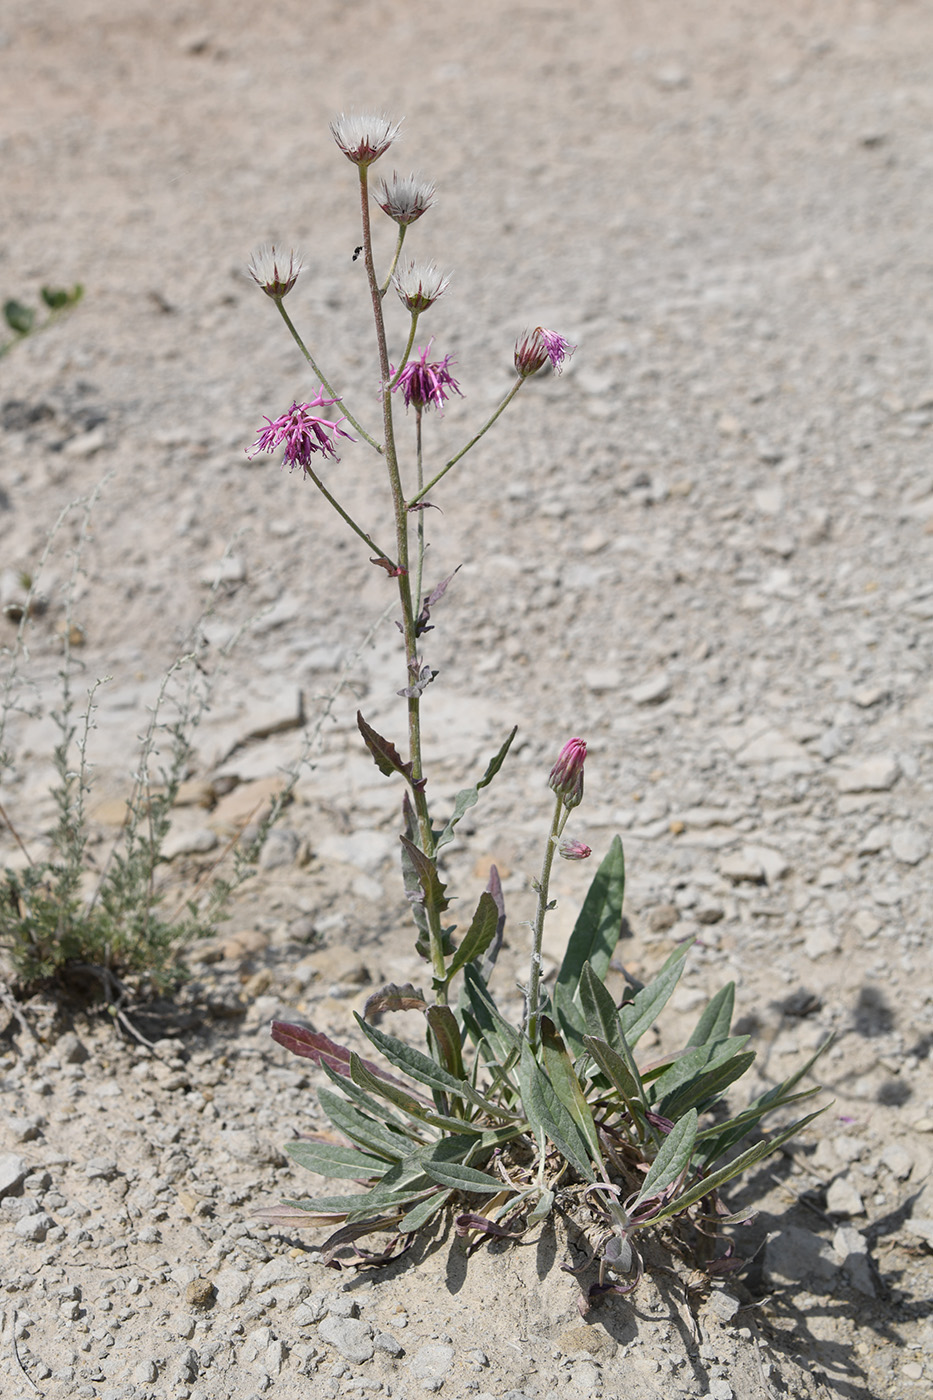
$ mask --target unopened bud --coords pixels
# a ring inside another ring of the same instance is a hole
[[[563,858],[569,860],[583,860],[589,858],[592,853],[590,847],[578,840],[566,838],[559,843],[558,854]]]
[[[549,786],[560,798],[565,808],[569,809],[577,806],[582,801],[584,786],[584,765],[587,747],[583,738],[570,738],[563,748],[549,776]]]

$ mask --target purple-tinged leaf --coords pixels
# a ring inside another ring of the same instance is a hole
[[[387,777],[397,772],[411,782],[412,764],[404,762],[394,745],[380,735],[366,722],[361,713],[357,711],[357,724],[364,741],[380,771]]]
[[[455,1220],[455,1232],[459,1238],[464,1238],[474,1231],[479,1231],[487,1235],[498,1238],[518,1238],[524,1232],[509,1230],[479,1214],[467,1212],[457,1216]]]
[[[272,1038],[285,1048],[300,1057],[307,1058],[317,1065],[325,1064],[339,1075],[350,1079],[349,1065],[351,1052],[347,1048],[339,1046],[322,1033],[317,1033],[304,1026],[273,1021],[271,1029]],[[387,1082],[407,1090],[409,1086],[365,1059],[362,1063],[371,1072]]]
[[[424,597],[423,606],[415,624],[415,636],[420,636],[428,630],[433,630],[433,626],[429,621],[432,607],[441,599],[460,566],[450,575],[441,581],[429,594]]]
[[[422,993],[413,987],[410,982],[401,986],[389,983],[368,997],[364,1007],[363,1015],[365,1020],[375,1023],[376,1019],[382,1014],[390,1011],[427,1010],[428,1005]]]
[[[251,1218],[276,1228],[285,1229],[299,1229],[332,1225],[346,1218],[345,1214],[316,1214],[284,1206],[278,1206],[259,1210],[253,1213]]]
[[[400,840],[412,864],[424,897],[425,903],[433,907],[439,912],[448,908],[449,902],[445,896],[446,887],[439,879],[436,863],[431,859],[412,841],[402,834]]]

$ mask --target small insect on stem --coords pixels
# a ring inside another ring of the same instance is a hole
[[[352,261],[356,261],[362,252],[363,250],[362,245],[358,245],[355,249],[352,256]]]

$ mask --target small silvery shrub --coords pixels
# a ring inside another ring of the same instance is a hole
[[[585,741],[572,737],[558,753],[549,777],[554,806],[537,879],[523,1017],[513,1025],[499,1009],[493,983],[506,913],[495,868],[465,927],[452,923],[442,856],[459,823],[507,761],[513,729],[479,778],[462,788],[446,812],[432,812],[421,740],[421,706],[438,674],[426,654],[426,637],[455,574],[425,579],[426,506],[435,505],[443,479],[485,435],[529,379],[547,367],[559,372],[576,349],[564,335],[539,327],[519,335],[512,355],[516,377],[501,403],[463,447],[428,468],[425,459],[425,423],[460,389],[450,355],[416,344],[419,320],[444,293],[450,277],[435,264],[402,256],[409,230],[432,206],[433,185],[395,172],[372,193],[369,169],[395,142],[400,128],[383,115],[342,115],[330,127],[338,147],[358,170],[361,216],[360,245],[372,309],[378,367],[380,428],[364,426],[366,410],[345,404],[298,332],[284,304],[302,269],[296,252],[266,246],[253,255],[250,274],[273,302],[320,386],[311,398],[266,421],[249,453],[277,451],[320,492],[398,589],[402,739],[382,735],[359,713],[359,734],[380,772],[401,785],[400,866],[427,985],[386,986],[369,998],[358,1028],[379,1058],[370,1060],[309,1027],[273,1022],[274,1040],[320,1067],[331,1083],[318,1097],[335,1133],[288,1144],[293,1161],[323,1176],[356,1186],[262,1211],[262,1218],[283,1227],[332,1226],[323,1259],[339,1267],[338,1254],[372,1262],[390,1259],[448,1207],[465,1237],[509,1236],[572,1206],[589,1219],[591,1248],[599,1273],[587,1296],[633,1289],[643,1269],[639,1240],[650,1226],[710,1237],[731,1220],[718,1190],[767,1156],[816,1116],[814,1112],[748,1144],[764,1117],[819,1092],[800,1086],[814,1060],[737,1112],[727,1112],[723,1096],[753,1065],[747,1037],[731,1035],[735,987],[729,983],[710,1000],[683,1049],[646,1063],[638,1046],[661,1014],[683,972],[690,944],[678,946],[648,985],[631,984],[619,1006],[604,984],[622,928],[624,861],[620,838],[614,838],[590,885],[552,987],[543,979],[541,953],[553,858],[587,859],[591,850],[564,830],[584,795]],[[361,441],[388,478],[392,522],[355,519],[324,479],[344,442]],[[394,1010],[419,1011],[424,1017],[425,1049],[416,1048],[373,1023]],[[377,273],[370,217],[372,200],[398,228],[388,268]],[[400,301],[404,314],[397,360],[391,356],[386,311]],[[401,403],[413,422],[413,451],[404,461],[399,449]],[[730,1248],[716,1261],[700,1250],[712,1272],[735,1267]],[[376,1232],[384,1237],[379,1249],[368,1252],[358,1242]]]

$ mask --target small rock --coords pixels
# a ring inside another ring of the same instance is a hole
[[[227,554],[220,560],[209,565],[200,575],[200,581],[204,586],[213,587],[222,584],[236,584],[244,582],[247,576],[246,562],[238,556]]]
[[[87,1061],[90,1053],[74,1032],[67,1032],[60,1037],[55,1046],[56,1054],[61,1062],[69,1064],[81,1064]]]
[[[453,1346],[438,1343],[427,1343],[419,1348],[412,1358],[409,1366],[412,1376],[423,1381],[442,1381],[451,1369],[455,1355]]]
[[[775,1282],[790,1283],[797,1287],[804,1278],[812,1288],[813,1283],[828,1283],[836,1277],[838,1267],[828,1242],[803,1227],[789,1227],[767,1240],[765,1266],[769,1278]]]
[[[665,672],[661,672],[630,690],[630,698],[635,705],[643,706],[659,704],[668,699],[671,693],[672,685],[671,677]]]
[[[905,1180],[909,1177],[914,1165],[912,1156],[902,1145],[896,1142],[891,1142],[886,1145],[881,1153],[881,1161],[898,1180]]]
[[[891,839],[891,829],[888,825],[881,823],[872,827],[858,843],[856,852],[861,855],[877,854],[886,849]]]
[[[826,1205],[828,1213],[832,1215],[849,1216],[860,1215],[864,1213],[864,1206],[861,1196],[857,1190],[846,1177],[839,1177],[832,1182],[827,1190]]]
[[[0,1199],[17,1191],[24,1181],[30,1170],[24,1159],[16,1154],[2,1154],[0,1158]]]
[[[389,1333],[385,1332],[378,1332],[374,1340],[375,1349],[383,1352],[393,1357],[398,1358],[404,1354],[404,1349],[401,1343],[393,1336]]]
[[[917,827],[907,826],[896,830],[891,838],[891,850],[896,859],[905,864],[916,865],[930,854],[930,843],[926,833]]]
[[[721,1321],[731,1321],[741,1307],[739,1299],[724,1291],[715,1290],[711,1293],[708,1303],[708,1307]]]
[[[220,1271],[217,1275],[214,1282],[218,1308],[230,1308],[243,1302],[250,1292],[251,1284],[250,1276],[248,1271],[229,1268]]]
[[[933,1250],[933,1218],[921,1218],[912,1218],[905,1221],[904,1228],[912,1235],[924,1241]]]
[[[41,1125],[44,1120],[26,1117],[11,1117],[6,1118],[7,1127],[16,1141],[25,1143],[34,1140],[40,1136]]]
[[[182,855],[208,853],[219,845],[216,832],[207,827],[185,828],[169,830],[162,844],[161,853],[164,859],[170,861]]]
[[[373,1330],[369,1324],[360,1319],[329,1316],[318,1325],[318,1334],[323,1341],[334,1347],[345,1360],[354,1364],[361,1364],[373,1358],[375,1348],[372,1340]]]
[[[855,767],[837,773],[837,788],[840,793],[853,793],[891,790],[901,773],[901,766],[896,756],[889,754],[874,757]]]
[[[869,1297],[875,1297],[876,1291],[869,1260],[866,1242],[863,1235],[854,1227],[846,1226],[837,1228],[833,1240],[833,1249],[852,1286],[858,1291]]]
[[[258,863],[260,870],[268,870],[293,865],[297,858],[302,840],[298,833],[288,828],[273,828],[268,834],[263,844]]]
[[[99,1179],[112,1180],[119,1174],[118,1163],[112,1159],[91,1159],[86,1162],[84,1170],[85,1175],[88,1180],[94,1180]]]
[[[785,858],[777,851],[772,848],[762,846],[746,845],[739,852],[725,856],[720,863],[720,872],[735,883],[747,882],[772,884],[787,874],[790,868]]]
[[[47,1232],[54,1226],[54,1220],[46,1212],[36,1212],[38,1213],[23,1216],[15,1223],[14,1230],[20,1238],[33,1242],[41,1242],[45,1240]]]
[[[197,1278],[189,1282],[185,1291],[185,1299],[189,1306],[201,1309],[209,1307],[213,1301],[215,1294],[215,1285],[205,1278]]]
[[[663,904],[655,907],[648,913],[648,927],[653,932],[663,932],[668,930],[676,924],[680,917],[680,912],[676,905],[670,904]]]
[[[709,1400],[734,1400],[734,1393],[732,1388],[728,1381],[721,1377],[714,1377],[709,1383],[708,1392]]]

